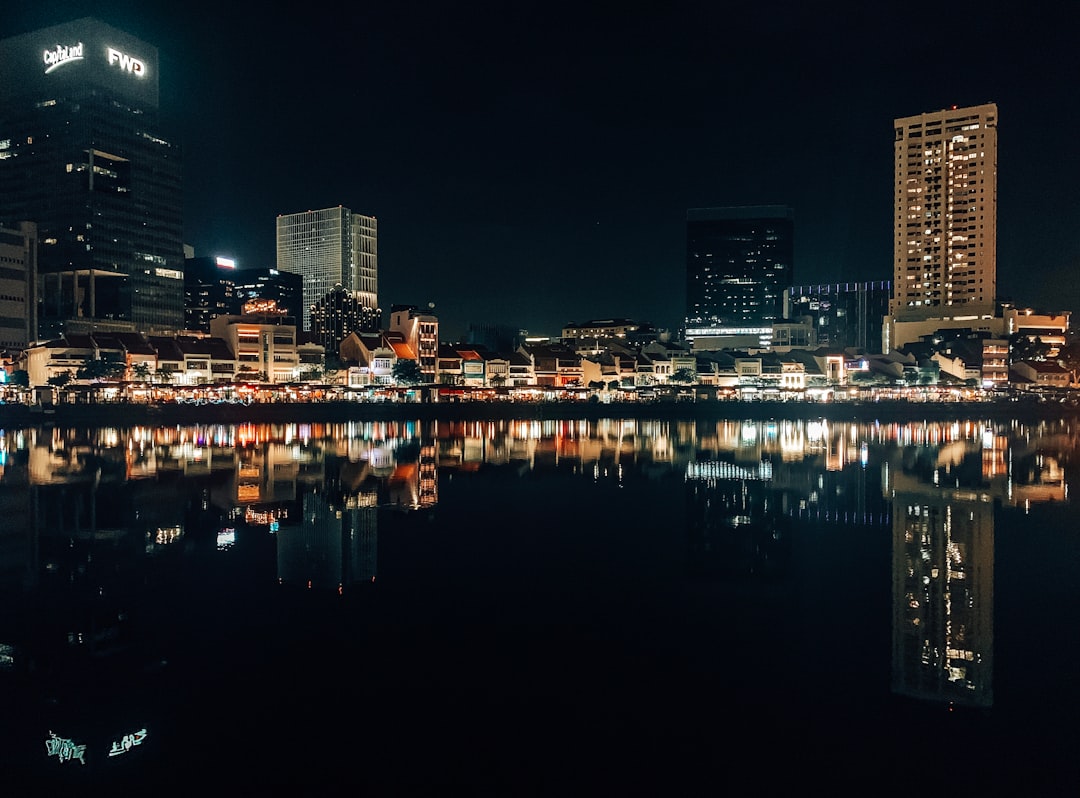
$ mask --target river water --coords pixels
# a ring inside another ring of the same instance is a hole
[[[607,420],[239,424],[87,429],[27,428],[0,432],[0,776],[12,795],[133,793],[135,789],[379,795],[707,795],[814,788],[859,795],[870,792],[1058,794],[1075,785],[1080,701],[1080,535],[1070,488],[1076,480],[1078,432],[1074,422],[920,421],[887,424],[768,420],[675,421],[642,419]]]

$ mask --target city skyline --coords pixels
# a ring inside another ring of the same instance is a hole
[[[1080,203],[1072,191],[1076,163],[1046,157],[1044,142],[1079,121],[1070,105],[1046,105],[1063,96],[1077,57],[1061,25],[1030,8],[998,16],[945,11],[932,26],[880,17],[861,7],[714,9],[688,4],[611,15],[595,4],[569,9],[523,5],[512,8],[331,8],[318,20],[255,18],[198,4],[179,10],[146,10],[130,3],[17,3],[0,28],[1,38],[90,15],[157,46],[161,64],[161,105],[184,147],[185,239],[200,256],[233,256],[241,267],[272,267],[276,215],[342,205],[379,220],[379,304],[434,305],[447,339],[461,335],[470,323],[509,323],[537,334],[556,334],[567,322],[618,316],[677,329],[685,311],[685,215],[689,208],[776,204],[793,207],[795,223],[794,285],[888,279],[892,271],[892,120],[950,107],[996,103],[1000,110],[998,293],[1003,298],[1052,311],[1080,306],[1080,287],[1070,278],[1080,258],[1075,232]]]

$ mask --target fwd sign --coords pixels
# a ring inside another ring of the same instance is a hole
[[[144,62],[121,52],[108,46],[107,50],[108,62],[110,66],[116,64],[122,70],[138,76],[144,75],[145,70],[145,66]]]

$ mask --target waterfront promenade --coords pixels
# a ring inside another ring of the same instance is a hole
[[[132,426],[184,424],[286,423],[297,422],[336,423],[352,421],[435,420],[451,421],[492,419],[531,420],[634,418],[705,421],[729,419],[768,420],[893,421],[971,419],[1035,421],[1074,418],[1080,414],[1077,405],[1026,398],[985,401],[920,402],[899,400],[853,400],[822,402],[796,401],[601,402],[589,401],[552,401],[386,402],[344,401],[193,404],[170,402],[152,404],[117,402],[90,404],[60,404],[50,413],[19,404],[0,405],[0,427],[11,429],[47,425],[70,426]]]

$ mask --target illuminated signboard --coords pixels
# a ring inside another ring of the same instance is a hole
[[[236,269],[236,263],[234,259],[218,256],[215,261],[217,266],[222,268]]]
[[[50,731],[45,743],[48,756],[56,756],[61,763],[76,759],[85,766],[86,745],[77,743],[70,739],[58,737],[54,732]]]
[[[107,59],[110,66],[116,65],[122,70],[137,76],[141,76],[145,74],[146,69],[145,64],[142,60],[135,58],[119,51],[111,47],[107,47]]]
[[[45,67],[45,74],[49,74],[60,67],[73,62],[85,60],[85,49],[83,41],[77,43],[65,45],[57,44],[52,48],[44,50],[42,56]],[[144,77],[148,71],[144,60],[123,52],[108,45],[105,49],[107,65],[138,77]]]
[[[46,67],[45,72],[47,74],[64,65],[76,61],[80,61],[84,59],[84,47],[82,42],[71,45],[63,45],[57,44],[54,49],[43,51],[43,58]]]

